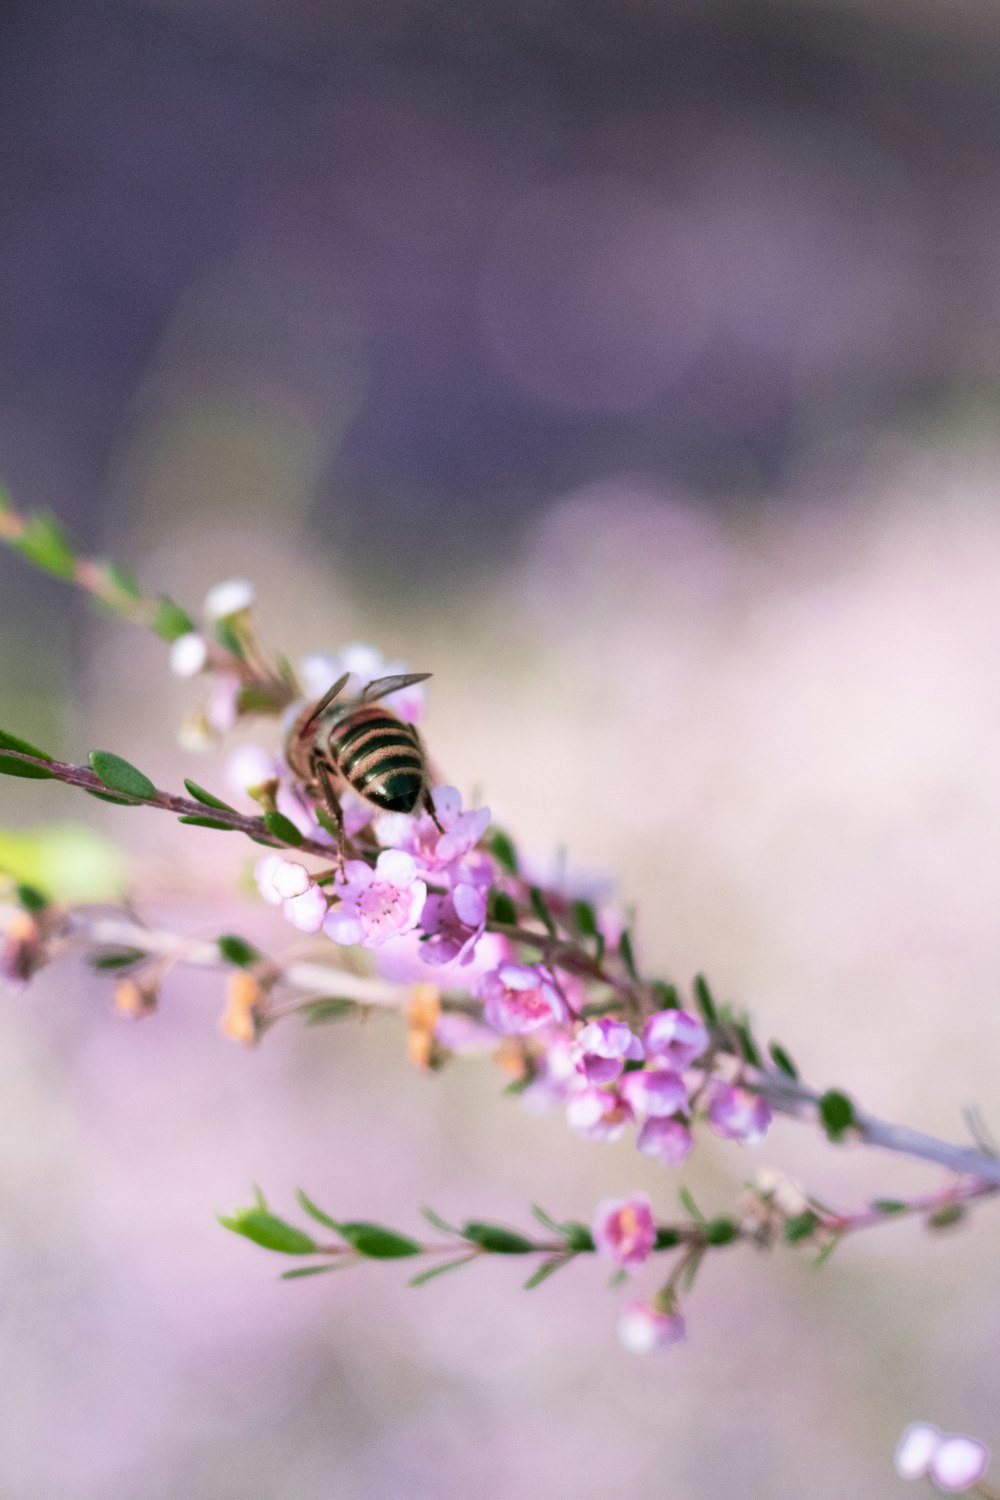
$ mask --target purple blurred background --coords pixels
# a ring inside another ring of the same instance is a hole
[[[993,1102],[1000,1031],[999,515],[1000,17],[991,5],[857,3],[314,3],[292,0],[87,4],[9,0],[0,17],[0,471],[19,505],[52,507],[89,548],[135,564],[145,582],[195,602],[220,577],[256,578],[264,635],[293,654],[363,638],[436,674],[427,729],[436,760],[536,849],[607,869],[636,903],[650,966],[684,980],[702,967],[788,1045],[816,1084],[850,1087],[874,1110],[956,1136],[963,1102]],[[840,1252],[820,1276],[791,1256],[720,1255],[695,1293],[689,1346],[643,1362],[619,1350],[601,1272],[583,1264],[523,1297],[515,1266],[487,1265],[415,1293],[391,1267],[282,1287],[269,1260],[214,1225],[258,1181],[286,1212],[299,1182],[332,1211],[417,1226],[416,1208],[520,1219],[534,1197],[555,1213],[587,1217],[600,1196],[644,1185],[669,1215],[678,1180],[621,1147],[593,1148],[505,1099],[486,1064],[415,1077],[393,1024],[278,1031],[250,1054],[217,1035],[218,982],[175,975],[156,1019],[128,1027],[112,1016],[106,984],[68,965],[0,1008],[1,1490],[13,1500],[461,1497],[820,1500],[910,1493],[890,1472],[895,1435],[914,1416],[999,1441],[993,1368],[1000,1323],[988,1206],[951,1239],[892,1224]],[[168,678],[159,644],[96,616],[69,591],[0,552],[0,724],[76,759],[105,743],[173,787],[186,774],[222,786],[223,758],[193,764],[173,735],[191,688]],[[226,840],[24,782],[0,786],[0,834],[57,816],[121,840],[152,914],[191,931],[288,938],[234,889],[248,860]],[[725,1211],[756,1164],[773,1161],[844,1206],[936,1185],[933,1173],[830,1148],[785,1125],[755,1153],[710,1141],[684,1176],[708,1209]],[[654,775],[635,777],[636,748],[654,745]]]

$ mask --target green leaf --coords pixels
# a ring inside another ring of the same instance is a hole
[[[658,1009],[681,1009],[681,1004],[679,994],[675,985],[659,980],[655,980],[649,985],[655,999]]]
[[[264,1248],[284,1254],[301,1255],[318,1253],[318,1246],[308,1234],[274,1215],[260,1208],[241,1209],[231,1216],[219,1216],[219,1222],[230,1231],[243,1236]]]
[[[215,796],[190,779],[184,778],[184,785],[190,795],[197,801],[203,805],[229,812],[237,811],[233,807]]]
[[[345,1018],[358,1012],[360,1008],[358,1002],[348,998],[332,997],[323,997],[310,1002],[300,1007],[300,1012],[305,1018],[305,1024],[310,1025],[324,1024]]]
[[[234,628],[229,619],[223,618],[215,622],[214,633],[217,641],[221,646],[238,660],[242,661],[244,656],[243,644],[238,633]]]
[[[409,1257],[423,1253],[423,1248],[416,1240],[375,1223],[354,1221],[337,1223],[336,1230],[363,1258],[388,1259]]]
[[[951,1227],[961,1221],[965,1216],[965,1207],[958,1202],[944,1206],[927,1216],[926,1223],[928,1228],[934,1230],[941,1230]]]
[[[819,1115],[827,1135],[833,1143],[841,1140],[845,1131],[854,1123],[854,1106],[849,1096],[841,1090],[832,1089],[824,1093],[818,1102]]]
[[[99,971],[120,969],[131,966],[148,956],[140,950],[127,948],[92,955],[88,961],[91,967]]]
[[[120,797],[112,794],[99,792],[90,788],[84,788],[85,792],[92,797],[103,802],[119,806],[137,807],[139,804],[132,799]]]
[[[76,564],[76,554],[64,530],[58,521],[48,513],[39,513],[28,518],[25,528],[20,537],[12,540],[11,545],[34,565],[57,577],[69,579],[74,576]]]
[[[561,1235],[563,1231],[561,1226],[553,1220],[541,1206],[533,1203],[530,1210],[534,1218],[545,1228]]]
[[[628,1272],[623,1268],[619,1268],[610,1275],[607,1285],[608,1290],[615,1291],[624,1286],[628,1280]]]
[[[494,857],[505,870],[512,874],[518,874],[518,860],[515,847],[508,835],[498,828],[492,831],[489,847]]]
[[[218,947],[223,958],[235,965],[242,968],[250,967],[260,959],[261,955],[259,951],[239,936],[231,934],[223,934],[216,939]]]
[[[582,900],[575,900],[572,904],[572,914],[575,927],[585,938],[596,938],[599,934],[599,930],[595,910],[589,902]]]
[[[282,1272],[280,1279],[285,1280],[297,1280],[347,1268],[352,1263],[348,1261],[338,1262],[331,1261],[323,1264],[295,1268]]]
[[[694,978],[694,993],[696,1005],[706,1025],[710,1027],[715,1025],[719,1017],[715,1003],[704,976],[699,974]]]
[[[786,1219],[784,1227],[784,1237],[787,1244],[794,1244],[811,1237],[821,1223],[820,1217],[809,1209],[799,1214]]]
[[[639,982],[639,975],[635,960],[633,943],[630,929],[626,928],[622,931],[618,944],[621,957],[627,972],[633,981]]]
[[[494,889],[490,891],[489,912],[492,921],[502,924],[512,926],[517,924],[517,911],[513,901],[507,893]]]
[[[196,627],[190,616],[171,598],[165,595],[160,597],[152,623],[152,628],[156,634],[169,643],[188,633],[195,631]]]
[[[523,1235],[504,1226],[481,1221],[470,1221],[464,1225],[461,1232],[465,1239],[492,1253],[513,1255],[531,1253],[536,1248],[531,1240]]]
[[[132,573],[128,570],[110,561],[104,568],[105,574],[115,588],[122,594],[135,601],[141,600],[143,596],[140,586]]]
[[[813,1264],[816,1269],[821,1268],[826,1262],[840,1243],[840,1236],[835,1236],[828,1241],[820,1250]]]
[[[743,1016],[734,1025],[741,1051],[746,1062],[757,1068],[763,1068],[763,1061],[752,1035],[749,1020]]]
[[[532,911],[535,916],[544,926],[550,937],[556,938],[557,934],[556,924],[548,907],[542,892],[538,886],[531,886],[529,892],[529,898]]]
[[[796,1081],[799,1077],[798,1070],[788,1053],[779,1043],[772,1041],[769,1045],[768,1051],[773,1062],[778,1069],[792,1079]]]
[[[555,1255],[543,1262],[523,1285],[523,1290],[532,1290],[561,1268],[568,1264],[569,1258],[564,1255]]]
[[[476,1256],[467,1254],[455,1259],[432,1267],[417,1274],[409,1280],[408,1285],[414,1288],[422,1286],[435,1279],[451,1271],[470,1263]]]
[[[303,842],[303,835],[290,819],[275,809],[264,814],[263,821],[268,831],[276,838],[288,845],[297,846]]]
[[[682,1291],[691,1292],[703,1259],[703,1252],[694,1252],[685,1266],[681,1279]]]
[[[679,1200],[692,1219],[703,1225],[707,1223],[706,1217],[697,1206],[689,1189],[682,1185],[678,1191]]]
[[[29,779],[51,779],[53,773],[45,768],[12,759],[0,753],[0,774]],[[5,749],[32,756],[40,760],[49,761],[51,757],[36,747],[0,729],[0,751]]]
[[[186,825],[207,828],[218,831],[225,831],[234,832],[238,831],[233,824],[217,819],[192,815],[183,815],[178,817],[178,822]]]
[[[587,1225],[574,1221],[568,1221],[561,1226],[561,1231],[569,1248],[578,1253],[593,1252],[596,1248],[592,1232]]]
[[[90,753],[89,762],[93,771],[111,791],[130,797],[149,799],[156,795],[156,788],[153,782],[134,766],[123,758],[111,752],[99,750]]]
[[[461,1231],[456,1227],[448,1223],[434,1210],[428,1207],[423,1207],[420,1211],[423,1218],[436,1229],[451,1235],[460,1235]]]
[[[48,899],[44,893],[35,886],[27,883],[19,883],[16,888],[17,900],[25,910],[35,912],[43,911],[48,905]]]
[[[717,1247],[732,1243],[739,1238],[739,1224],[732,1218],[721,1216],[709,1221],[705,1228],[704,1233],[706,1241],[709,1245]]]
[[[300,1205],[307,1214],[320,1224],[339,1233],[340,1228],[337,1222],[328,1215],[301,1189],[296,1189],[296,1197]]]
[[[910,1206],[904,1200],[879,1198],[871,1201],[870,1206],[872,1210],[886,1216],[902,1214],[908,1212]]]
[[[655,1250],[665,1250],[674,1248],[683,1242],[683,1235],[676,1230],[665,1226],[657,1228],[654,1246]]]

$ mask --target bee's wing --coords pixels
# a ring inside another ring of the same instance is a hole
[[[342,691],[349,679],[351,674],[347,672],[342,675],[318,701],[303,728],[308,729],[323,713]]]
[[[360,701],[364,703],[372,703],[392,693],[407,687],[427,680],[433,674],[427,673],[393,675],[377,679],[369,683],[360,695]]]

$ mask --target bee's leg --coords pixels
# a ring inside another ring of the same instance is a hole
[[[430,782],[432,778],[437,779],[430,765],[424,744],[415,727],[410,725],[419,747],[427,772],[428,783],[422,799],[423,805],[440,833],[444,834],[445,831],[439,819],[434,805]]]
[[[313,769],[321,787],[325,804],[337,826],[338,838],[338,861],[341,878],[345,876],[345,843],[346,839],[343,812],[328,771],[322,761],[315,759],[313,763]]]
[[[442,825],[436,812],[431,791],[429,789],[425,792],[424,799],[424,806],[439,832],[444,834],[445,830]]]

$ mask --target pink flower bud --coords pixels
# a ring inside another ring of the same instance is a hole
[[[687,1112],[689,1105],[688,1091],[681,1074],[662,1068],[649,1068],[627,1074],[621,1081],[619,1089],[638,1116],[665,1117],[670,1116],[680,1111]]]
[[[658,1160],[666,1166],[681,1165],[694,1146],[693,1137],[685,1125],[679,1122],[654,1116],[646,1120],[638,1134],[636,1144],[641,1153]]]
[[[644,1029],[643,1040],[647,1057],[658,1060],[674,1070],[682,1070],[704,1053],[709,1043],[709,1035],[703,1023],[694,1015],[679,1009],[669,1009],[657,1013],[650,1017]]]
[[[592,1226],[595,1243],[598,1252],[613,1260],[621,1267],[632,1268],[643,1264],[653,1249],[656,1237],[656,1228],[648,1195],[637,1192],[623,1199],[605,1200],[598,1204]]]
[[[503,1034],[526,1034],[565,1019],[565,1006],[554,986],[537,967],[508,963],[482,977],[477,987],[477,993],[484,1003],[484,1018],[487,1024]]]
[[[591,1083],[604,1084],[612,1082],[621,1075],[625,1060],[640,1060],[643,1056],[642,1043],[626,1023],[603,1017],[584,1025],[574,1041],[578,1068]]]
[[[765,1138],[773,1118],[772,1112],[767,1102],[741,1087],[717,1082],[712,1088],[707,1113],[708,1122],[715,1133],[725,1138],[741,1141],[744,1145],[756,1145]]]
[[[620,1341],[629,1352],[643,1354],[684,1340],[687,1335],[682,1314],[676,1312],[669,1314],[658,1311],[651,1303],[634,1301],[626,1305],[619,1321],[618,1329]]]
[[[595,1087],[587,1087],[570,1093],[566,1108],[567,1122],[573,1130],[586,1140],[599,1143],[616,1141],[621,1135],[634,1118],[630,1106],[615,1092]]]
[[[280,860],[271,877],[274,888],[282,899],[289,899],[303,895],[310,888],[311,880],[307,868],[296,861]]]

